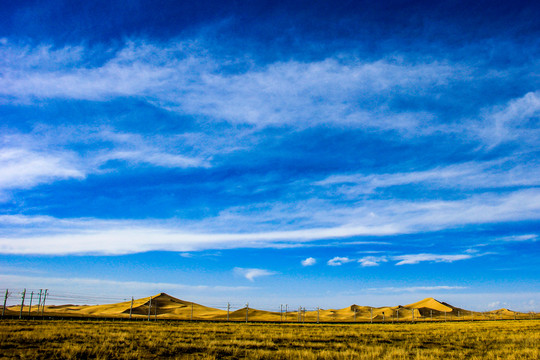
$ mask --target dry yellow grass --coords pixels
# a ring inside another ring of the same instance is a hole
[[[160,359],[165,358],[188,359],[409,359],[540,359],[540,320],[484,322],[393,324],[351,324],[347,325],[327,324],[268,324],[168,322],[38,321],[5,320],[0,322],[0,357],[8,359]]]

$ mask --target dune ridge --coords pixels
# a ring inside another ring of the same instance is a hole
[[[428,298],[406,305],[374,307],[354,305],[341,309],[323,309],[304,311],[295,310],[286,312],[260,310],[252,308],[231,309],[230,311],[209,307],[199,304],[179,299],[162,292],[154,296],[129,301],[111,304],[97,305],[45,305],[44,313],[48,316],[130,318],[143,319],[210,320],[250,321],[327,322],[365,322],[369,321],[378,322],[410,321],[415,320],[465,320],[501,318],[514,318],[521,313],[506,309],[502,309],[485,312],[475,312],[455,307],[447,303],[439,301],[433,298]],[[9,306],[6,311],[7,315],[19,315],[21,306]],[[24,306],[23,311],[24,316],[28,315],[28,307]],[[33,307],[32,312],[35,317],[37,308]]]

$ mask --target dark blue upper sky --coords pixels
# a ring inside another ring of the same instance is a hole
[[[524,310],[539,309],[538,250],[540,207],[539,127],[540,105],[540,6],[535,2],[319,1],[206,1],[190,2],[168,1],[17,1],[0,6],[0,278],[3,288],[52,288],[62,300],[70,293],[83,293],[100,288],[103,302],[112,288],[121,298],[161,291],[199,302],[244,301],[267,308],[284,303],[314,306],[345,306],[351,303],[405,303],[427,295],[477,310],[504,306]],[[65,287],[68,280],[78,282],[74,290]]]

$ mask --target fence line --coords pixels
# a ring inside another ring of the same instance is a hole
[[[91,316],[83,313],[77,313],[72,309],[66,307],[66,302],[101,302],[101,306],[114,305],[118,303],[125,303],[126,308],[117,314],[113,318],[117,320],[138,320],[144,317],[148,321],[152,320],[207,321],[226,321],[308,323],[400,323],[455,321],[484,321],[538,319],[538,314],[534,312],[485,312],[464,311],[460,309],[455,309],[449,313],[428,308],[413,308],[395,307],[382,311],[375,307],[363,307],[363,311],[358,311],[359,307],[355,305],[351,306],[349,313],[346,309],[336,310],[326,310],[319,307],[309,308],[301,306],[291,311],[288,304],[283,304],[255,309],[247,303],[243,307],[240,303],[213,304],[202,311],[196,303],[179,300],[187,307],[185,315],[167,313],[167,309],[161,309],[159,296],[139,299],[119,297],[98,296],[73,293],[59,293],[51,292],[47,289],[0,289],[3,293],[4,299],[2,309],[2,318],[12,318],[27,319],[39,317],[44,318],[90,318],[94,319],[111,318],[111,316]],[[64,302],[63,306],[51,304],[59,302]],[[221,312],[213,314],[208,313],[216,310]],[[47,300],[50,305],[46,305]]]

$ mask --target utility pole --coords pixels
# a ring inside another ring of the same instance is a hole
[[[24,289],[22,295],[22,299],[20,311],[20,315],[19,318],[22,319],[22,315],[24,303],[26,293],[26,289]]]
[[[283,306],[284,305],[280,304],[280,320],[282,323],[283,319]]]
[[[371,320],[371,325],[373,322],[373,308],[370,308]]]
[[[32,290],[31,295],[29,307],[28,316],[30,316],[31,312],[32,305],[33,295],[34,292]]]
[[[132,317],[132,313],[134,300],[133,296],[132,296],[130,308],[129,318],[131,321]]]
[[[2,314],[2,318],[3,318],[5,314],[6,304],[9,293],[8,289],[6,289],[4,301],[3,306]]]
[[[430,316],[432,322],[433,320],[433,311],[431,308],[430,312]]]
[[[246,303],[246,324],[248,321],[249,307],[249,303]]]
[[[44,311],[45,305],[48,289],[45,289],[44,294],[43,300],[41,308],[42,314],[41,312],[42,316],[44,315]]]
[[[148,314],[148,321],[150,321],[151,313],[152,300],[152,296],[151,296],[149,301]]]
[[[39,316],[41,302],[42,296],[42,289],[40,289],[39,298],[37,312]]]
[[[385,314],[386,313],[382,312],[383,318],[383,323],[385,323]]]
[[[229,321],[230,304],[229,302],[227,305],[227,321]]]
[[[399,322],[399,307],[396,312],[396,322]]]
[[[298,308],[297,317],[297,322],[300,322],[301,314],[301,307]]]

